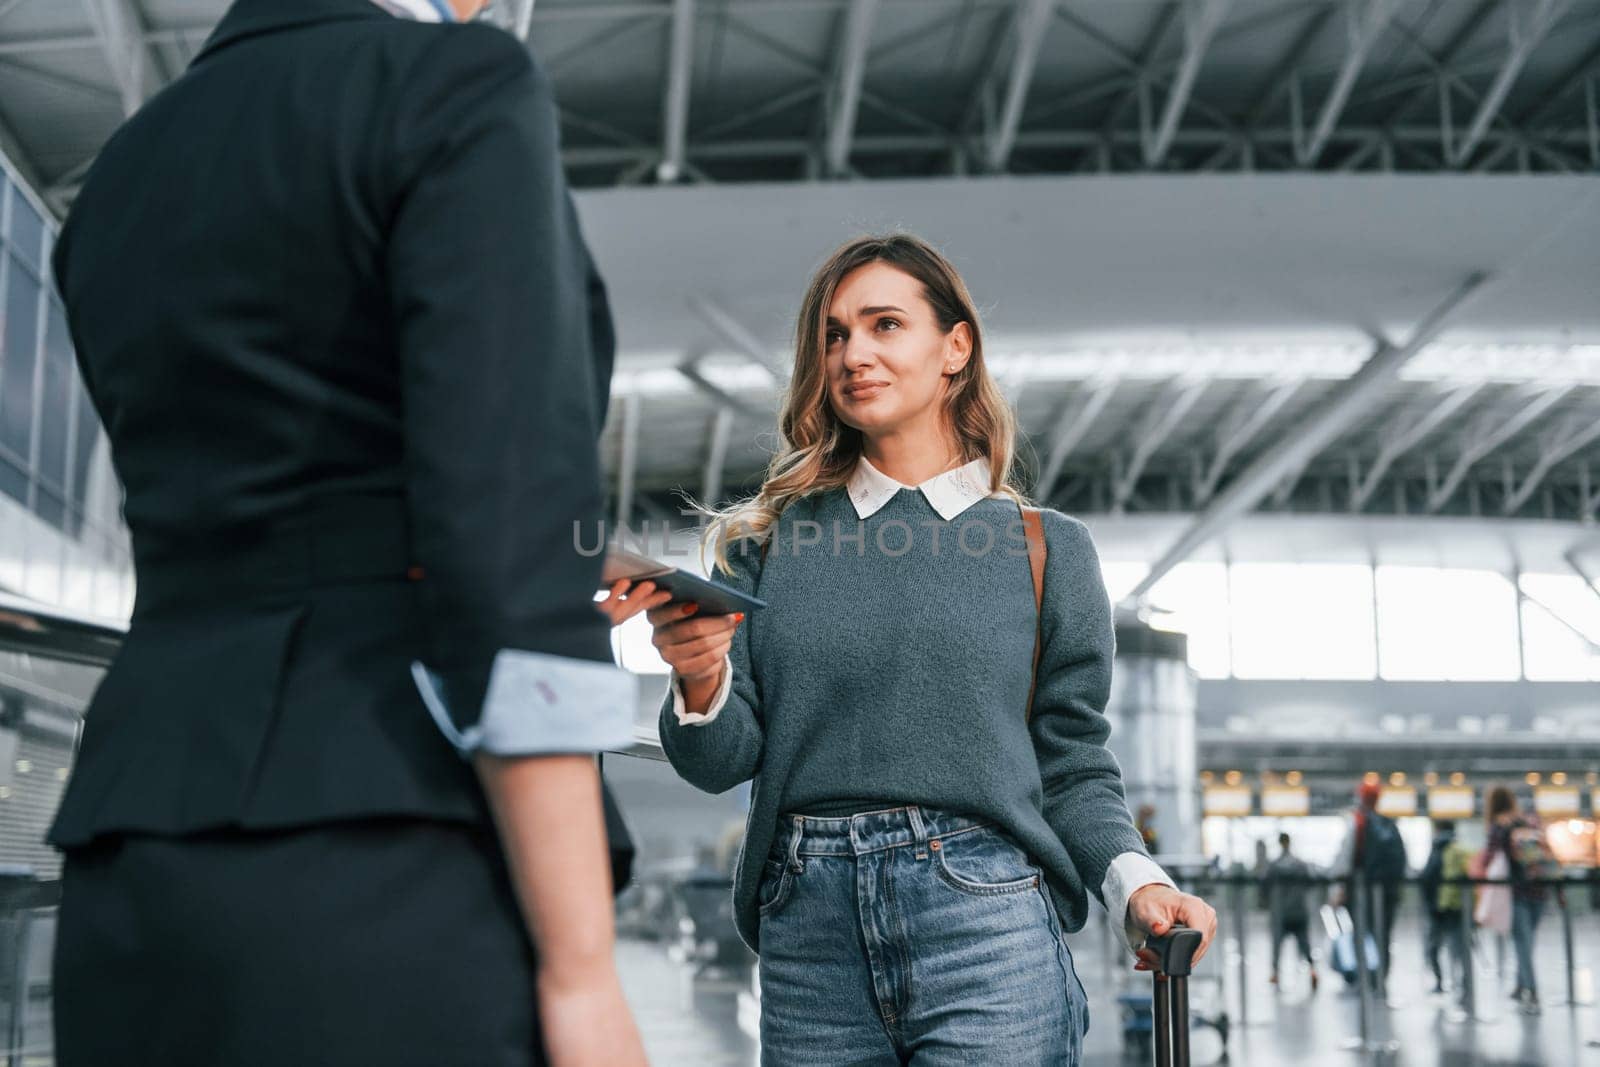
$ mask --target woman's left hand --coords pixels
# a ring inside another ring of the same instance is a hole
[[[1214,909],[1199,897],[1184,893],[1165,885],[1151,884],[1138,889],[1128,901],[1129,914],[1139,928],[1152,935],[1163,935],[1176,925],[1182,925],[1200,931],[1203,940],[1193,958],[1195,964],[1204,956],[1216,932],[1217,917]],[[1138,954],[1137,970],[1151,970],[1158,958],[1151,949],[1141,949]]]
[[[670,602],[673,594],[665,590],[658,590],[652,581],[646,580],[633,587],[629,579],[620,579],[611,586],[605,599],[597,602],[597,606],[610,620],[613,626],[618,625],[630,618]]]

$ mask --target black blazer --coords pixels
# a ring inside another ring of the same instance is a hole
[[[574,551],[575,520],[592,536],[604,504],[598,448],[614,351],[610,315],[562,176],[551,88],[520,42],[486,25],[429,25],[393,18],[366,0],[238,0],[185,74],[147,103],[100,152],[58,242],[53,262],[87,388],[107,429],[131,531],[138,587],[130,634],[87,714],[83,746],[51,837],[66,848],[115,830],[181,834],[216,827],[287,827],[355,817],[401,815],[483,821],[486,811],[475,777],[428,716],[408,669],[415,659],[444,674],[459,727],[475,720],[491,658],[506,647],[611,662],[608,623],[592,604],[602,562]]]

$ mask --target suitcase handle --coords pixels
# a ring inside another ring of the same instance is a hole
[[[1187,980],[1192,971],[1193,956],[1204,938],[1199,931],[1180,925],[1171,928],[1166,935],[1147,937],[1145,946],[1157,955],[1154,971],[1153,1012],[1153,1045],[1156,1067],[1189,1067],[1189,1017]]]
[[[1171,928],[1167,934],[1146,938],[1145,947],[1155,952],[1158,957],[1156,971],[1170,977],[1188,977],[1192,972],[1193,956],[1203,940],[1201,932],[1179,924]]]

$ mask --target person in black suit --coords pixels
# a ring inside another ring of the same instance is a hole
[[[627,742],[637,696],[630,676],[611,664],[608,618],[593,604],[602,561],[576,552],[573,524],[598,521],[603,505],[597,438],[605,417],[613,347],[609,310],[561,174],[552,90],[522,44],[491,26],[442,24],[472,16],[483,0],[237,0],[187,72],[146,104],[101,150],[52,257],[86,385],[108,432],[132,538],[138,590],[127,641],[88,709],[82,750],[50,837],[66,854],[55,971],[56,1059],[64,1067],[140,1064],[641,1064],[644,1058],[614,970],[602,794],[592,753]]]

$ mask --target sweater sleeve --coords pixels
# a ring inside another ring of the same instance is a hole
[[[1041,510],[1048,550],[1040,625],[1041,646],[1031,732],[1042,780],[1045,818],[1065,846],[1084,881],[1108,907],[1103,887],[1114,860],[1126,852],[1148,855],[1128,809],[1119,765],[1105,745],[1111,729],[1104,713],[1109,697],[1115,643],[1111,609],[1092,538],[1083,523],[1053,510]]]
[[[720,793],[754,777],[761,765],[765,739],[761,716],[760,690],[751,668],[750,635],[752,627],[759,624],[760,612],[753,613],[735,630],[727,660],[732,677],[725,701],[714,719],[680,722],[675,712],[674,684],[669,686],[659,713],[658,730],[664,752],[679,776],[707,793]],[[761,566],[758,542],[747,540],[729,547],[728,553],[731,572],[720,580],[734,589],[754,596]]]

